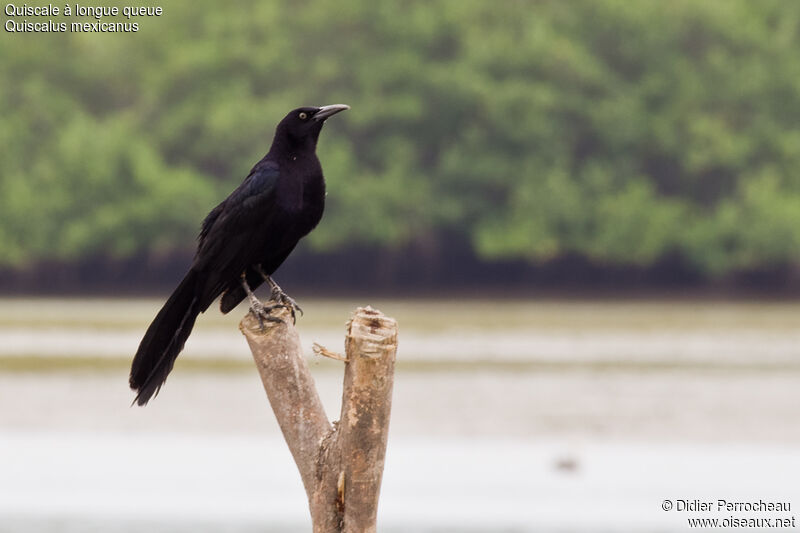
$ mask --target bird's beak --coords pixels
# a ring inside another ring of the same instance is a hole
[[[329,117],[333,115],[342,111],[350,109],[350,106],[342,104],[334,104],[320,107],[313,117],[313,120],[318,121],[323,121]]]

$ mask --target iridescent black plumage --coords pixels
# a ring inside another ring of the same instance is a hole
[[[319,134],[326,118],[349,107],[336,105],[320,107],[306,107],[293,110],[278,124],[271,148],[265,157],[255,165],[241,185],[209,213],[202,225],[196,254],[190,270],[159,312],[145,334],[133,360],[129,382],[132,389],[137,390],[136,403],[143,405],[160,390],[191,331],[198,314],[205,311],[216,298],[222,294],[221,309],[225,314],[245,298],[246,292],[242,285],[242,274],[246,274],[247,284],[253,289],[264,281],[260,271],[270,276],[289,255],[300,239],[306,235],[319,223],[324,209],[325,185],[321,166],[315,151]]]

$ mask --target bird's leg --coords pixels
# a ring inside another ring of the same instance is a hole
[[[299,312],[301,316],[304,314],[302,309],[293,298],[287,295],[275,281],[267,274],[263,270],[259,264],[255,268],[262,276],[269,286],[271,291],[271,295],[270,300],[281,303],[291,310],[293,320],[295,320],[295,312]]]
[[[275,322],[282,322],[279,318],[270,316],[269,311],[278,307],[286,307],[282,305],[278,305],[264,306],[257,298],[250,288],[246,280],[246,272],[243,272],[241,276],[241,282],[250,302],[250,311],[258,318],[260,329],[264,330],[264,320]]]

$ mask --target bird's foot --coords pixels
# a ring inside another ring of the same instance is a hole
[[[279,308],[289,308],[292,312],[293,322],[294,320],[294,310],[286,304],[279,302],[265,306],[265,305],[261,303],[252,291],[246,281],[246,275],[244,272],[241,276],[241,282],[249,300],[250,304],[250,312],[258,319],[260,328],[263,332],[265,321],[280,323],[283,321],[279,318],[271,316],[270,311]]]
[[[265,321],[268,322],[282,323],[281,319],[270,314],[271,311],[278,308],[287,307],[281,304],[271,305],[265,305],[253,297],[250,302],[250,307],[249,311],[258,319],[260,330],[264,330]]]
[[[275,281],[260,268],[259,265],[258,270],[264,279],[268,284],[271,291],[270,300],[289,309],[292,315],[293,323],[296,323],[296,312],[300,312],[301,317],[304,313],[302,309],[293,298],[287,295]]]
[[[302,308],[298,305],[296,301],[285,293],[278,287],[277,291],[273,290],[270,297],[270,301],[276,302],[275,306],[281,306],[290,310],[294,322],[296,323],[296,312],[299,312],[301,316],[304,314]]]

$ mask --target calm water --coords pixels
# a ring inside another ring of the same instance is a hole
[[[800,306],[791,304],[726,304],[658,302],[385,302],[369,302],[398,319],[401,327],[391,431],[379,518],[380,531],[688,531],[687,518],[728,518],[732,513],[662,511],[663,500],[775,500],[800,505]],[[129,357],[160,302],[92,300],[0,300],[0,532],[257,531],[309,531],[307,510],[300,480],[270,411],[236,323],[239,317],[203,316],[160,397],[145,409],[131,408],[126,376]],[[302,301],[307,314],[297,324],[306,347],[314,340],[340,350],[345,322],[354,302]],[[311,358],[312,369],[329,416],[337,418],[342,367]],[[733,513],[744,518],[790,517],[793,513]]]

